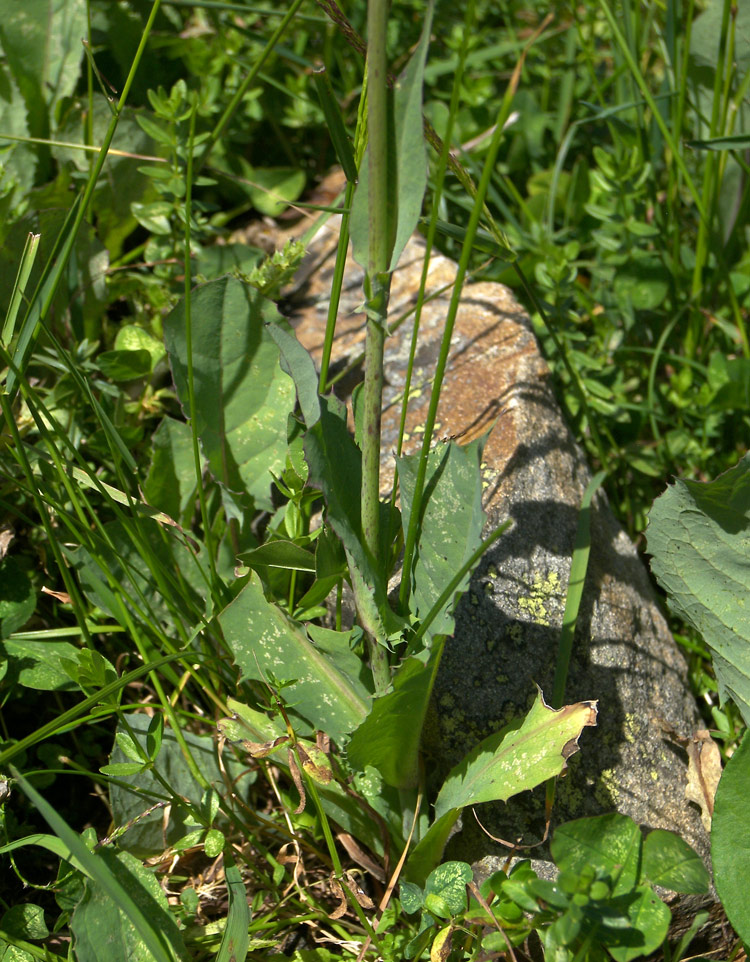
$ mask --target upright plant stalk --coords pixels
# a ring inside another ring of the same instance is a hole
[[[387,0],[370,0],[368,7],[368,43],[367,66],[368,73],[369,243],[368,268],[365,283],[367,325],[365,351],[366,356],[363,392],[363,416],[361,513],[364,542],[378,570],[380,566],[379,523],[380,506],[379,494],[381,418],[385,337],[390,279],[388,271],[392,244],[388,182],[389,130],[386,48],[386,36],[388,5]],[[369,637],[370,663],[376,690],[384,690],[390,679],[386,649],[373,637]]]

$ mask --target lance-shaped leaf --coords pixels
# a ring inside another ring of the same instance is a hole
[[[376,637],[383,638],[401,627],[386,601],[386,585],[365,543],[362,529],[360,495],[362,483],[362,454],[347,430],[345,407],[333,397],[320,397],[320,418],[306,433],[304,443],[305,456],[309,467],[309,480],[323,491],[327,507],[327,520],[340,539],[345,549],[350,568],[359,616],[363,626]],[[381,524],[382,530],[388,531],[388,524]]]
[[[596,702],[584,701],[555,710],[547,706],[540,691],[534,704],[523,720],[487,737],[454,768],[448,776],[436,800],[435,819],[439,818],[450,809],[497,800],[503,801],[522,791],[530,789],[563,771],[568,758],[578,750],[578,738],[583,728],[596,725]]]
[[[329,631],[316,636],[317,645],[309,638],[302,625],[294,622],[277,606],[266,600],[257,575],[253,573],[250,580],[237,597],[219,616],[219,622],[244,679],[268,681],[270,676],[293,683],[284,689],[285,702],[314,728],[322,730],[338,741],[353,731],[364,719],[368,711],[369,693],[360,680],[361,660],[348,647],[349,634]]]
[[[252,288],[231,277],[223,277],[193,290],[191,302],[192,346],[196,428],[213,476],[231,491],[249,493],[259,507],[271,510],[270,489],[273,474],[280,475],[285,467],[287,444],[287,418],[294,408],[295,397],[293,382],[279,365],[279,351],[265,325],[280,318],[275,305]],[[186,324],[184,302],[180,301],[164,322],[165,339],[177,392],[186,417],[190,417],[188,387]]]
[[[371,713],[353,735],[347,750],[348,759],[353,766],[363,772],[368,764],[378,769],[386,783],[400,789],[416,787],[418,780],[418,757],[423,725],[444,644],[444,637],[435,641],[427,664],[415,658],[409,658],[400,667],[393,680],[393,691],[375,700]]]
[[[422,499],[421,527],[416,559],[413,570],[413,587],[410,598],[410,606],[414,614],[422,618],[429,612],[456,572],[460,570],[480,543],[485,517],[482,506],[481,458],[484,438],[465,446],[453,442],[439,445],[430,453]],[[405,537],[410,523],[419,455],[397,459],[402,499],[402,520]],[[469,584],[468,574],[431,625],[430,634],[451,634],[455,623],[451,611]]]
[[[393,123],[394,135],[392,149],[389,154],[393,165],[388,175],[394,179],[395,203],[391,207],[397,219],[388,232],[394,239],[388,271],[393,271],[406,244],[418,224],[427,180],[427,157],[423,131],[422,96],[424,70],[429,43],[434,3],[430,1],[424,14],[424,24],[420,40],[406,68],[396,81],[393,96]],[[370,231],[369,216],[369,150],[367,150],[360,166],[358,186],[354,198],[350,224],[354,258],[362,267],[367,267]]]
[[[596,725],[597,710],[595,701],[580,702],[555,711],[547,706],[540,691],[534,704],[524,719],[518,720],[486,738],[449,773],[436,800],[433,824],[413,851],[407,863],[405,877],[410,881],[421,883],[440,860],[449,835],[463,808],[469,805],[493,801],[502,801],[558,775],[565,769],[567,759],[578,750],[578,739],[583,728]]]
[[[746,723],[750,724],[750,613],[747,606],[750,590],[750,455],[746,455],[736,466],[710,483],[678,480],[655,501],[649,516],[647,532],[648,550],[652,557],[651,568],[658,582],[666,591],[670,607],[698,630],[711,650],[721,698],[732,697],[740,710]]]

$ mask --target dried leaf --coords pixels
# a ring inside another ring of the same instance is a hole
[[[294,810],[294,814],[300,814],[304,811],[306,803],[306,794],[302,778],[292,749],[288,749],[288,762],[290,771],[295,785],[300,795],[300,801],[298,807]]]
[[[245,740],[242,743],[243,748],[254,758],[265,758],[281,746],[289,741],[289,735],[284,735],[276,738],[271,741],[263,742],[256,742]]]
[[[697,804],[701,810],[701,820],[707,832],[711,830],[715,794],[722,772],[721,754],[718,745],[712,740],[708,731],[699,729],[686,746],[688,757],[688,783],[686,789],[686,797]]]
[[[331,919],[338,919],[342,917],[346,914],[348,907],[347,900],[342,886],[338,880],[332,875],[330,880],[332,893],[340,901],[335,909],[328,914]]]

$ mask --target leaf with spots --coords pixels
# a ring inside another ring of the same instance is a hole
[[[444,847],[464,807],[491,801],[504,801],[523,791],[529,790],[559,774],[565,769],[568,758],[578,750],[578,739],[584,727],[596,725],[597,708],[595,701],[584,701],[555,710],[546,705],[540,690],[537,698],[525,718],[519,719],[483,740],[449,773],[436,799],[433,823],[411,854],[405,868],[405,879],[422,884],[429,873],[441,860]]]
[[[284,687],[284,696],[291,713],[340,742],[365,719],[369,709],[369,693],[359,678],[363,663],[349,647],[350,633],[316,629],[315,641],[311,640],[303,625],[293,621],[277,606],[266,600],[258,576],[254,574],[237,597],[218,617],[227,642],[241,671],[241,680],[250,679],[267,682],[272,677],[292,684]],[[308,734],[309,729],[297,733]]]

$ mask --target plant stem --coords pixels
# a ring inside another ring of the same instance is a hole
[[[368,268],[365,283],[367,326],[365,352],[366,356],[363,392],[363,416],[361,514],[364,543],[373,560],[376,571],[380,569],[379,525],[380,509],[379,493],[381,420],[384,353],[390,276],[388,269],[392,246],[389,218],[388,187],[389,123],[386,51],[388,0],[372,0],[368,5],[368,138],[369,188],[368,196],[369,226]],[[386,688],[390,678],[386,649],[373,637],[368,637],[371,668],[377,691]]]

